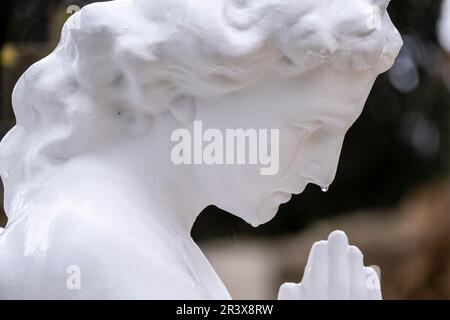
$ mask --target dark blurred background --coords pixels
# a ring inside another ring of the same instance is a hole
[[[281,280],[299,281],[308,252],[313,241],[323,239],[329,231],[342,227],[349,235],[350,241],[361,247],[366,257],[366,264],[379,264],[382,270],[383,287],[385,298],[450,298],[450,197],[448,176],[450,160],[449,126],[450,118],[450,55],[441,48],[436,38],[436,28],[442,1],[432,0],[393,0],[389,8],[390,16],[402,35],[405,44],[393,68],[378,78],[360,118],[347,134],[336,178],[329,191],[323,194],[318,186],[309,185],[305,191],[280,208],[279,213],[273,221],[256,229],[214,207],[206,208],[194,227],[193,234],[236,298],[272,298]],[[91,1],[17,0],[1,4],[0,67],[0,136],[4,135],[15,123],[11,105],[12,89],[19,76],[33,63],[50,53],[57,43],[62,24],[71,14]],[[6,217],[0,213],[0,226],[6,225]]]

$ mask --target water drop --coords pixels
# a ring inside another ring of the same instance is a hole
[[[321,188],[322,192],[327,192],[329,188],[328,186],[324,186]]]

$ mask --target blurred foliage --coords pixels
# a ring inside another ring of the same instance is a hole
[[[392,20],[404,37],[405,45],[392,71],[381,75],[376,82],[361,117],[348,133],[345,141],[335,182],[327,193],[322,193],[317,186],[309,185],[305,191],[280,208],[278,216],[271,222],[255,230],[238,219],[214,207],[207,208],[196,224],[192,235],[197,239],[219,236],[237,236],[250,232],[261,235],[296,231],[320,219],[365,208],[390,206],[395,204],[411,189],[432,179],[439,179],[448,175],[449,165],[449,119],[450,59],[438,46],[435,32],[441,1],[431,0],[393,0],[390,5],[389,10]],[[32,47],[35,43],[52,42],[49,25],[54,15],[70,5],[82,6],[90,1],[17,0],[2,3],[0,47],[7,43],[24,43]],[[1,115],[11,114],[3,110],[11,108],[8,96],[12,88],[9,83],[6,88],[2,84]]]

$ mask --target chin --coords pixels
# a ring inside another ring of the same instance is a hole
[[[258,216],[250,221],[248,221],[249,224],[256,228],[257,227],[266,223],[267,223],[273,219],[276,215],[278,211],[278,207],[280,206],[278,206],[274,209],[268,210],[265,212],[260,212]]]
[[[257,227],[270,221],[275,217],[281,204],[287,202],[291,197],[291,195],[288,196],[284,195],[280,198],[280,194],[274,194],[274,196],[269,197],[264,200],[259,208],[255,210],[253,214],[248,216],[245,221],[254,227]]]
[[[232,208],[228,208],[220,207],[224,210],[240,218],[250,225],[255,228],[268,222],[272,220],[276,215],[278,211],[280,205],[287,202],[291,199],[292,195],[285,192],[275,192],[268,196],[269,197],[264,198],[259,201],[260,206],[241,206]]]
[[[255,228],[268,222],[274,218],[277,212],[277,209],[272,212],[268,212],[264,214],[263,215],[261,211],[254,210],[256,211],[248,212],[247,210],[246,214],[233,214],[237,217],[243,220],[250,225]],[[240,213],[242,213],[242,210],[240,210]]]

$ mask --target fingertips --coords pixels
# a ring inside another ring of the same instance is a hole
[[[278,300],[302,300],[304,299],[303,294],[303,292],[301,284],[289,283],[284,283],[280,288],[278,296]]]
[[[368,289],[368,299],[371,300],[381,300],[382,298],[381,288],[379,276],[378,275],[372,267],[365,267],[366,277],[366,281]]]
[[[363,262],[363,255],[359,248],[350,245],[349,250],[350,271],[351,275],[350,296],[352,300],[366,300],[368,297],[368,292],[366,274],[365,268]]]
[[[350,271],[348,251],[348,239],[344,232],[340,231],[335,231],[328,236],[329,264],[329,281],[330,299],[338,299],[343,300],[350,299]]]
[[[308,290],[306,290],[309,299],[328,299],[329,268],[329,259],[328,246],[326,241],[319,241],[314,244],[310,254],[311,264],[311,268],[305,285]]]

